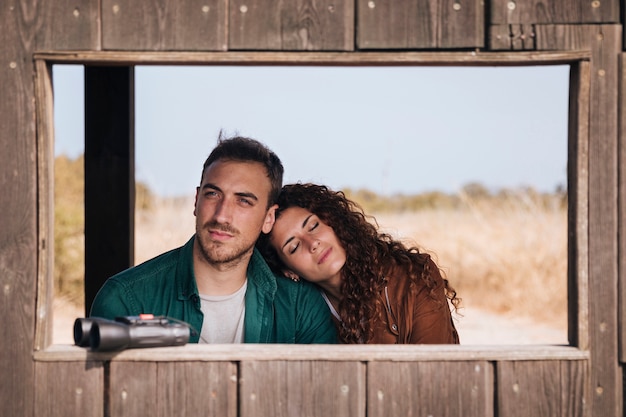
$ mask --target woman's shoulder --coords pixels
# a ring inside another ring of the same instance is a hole
[[[423,262],[413,262],[412,271],[406,266],[396,264],[389,268],[385,276],[386,285],[391,289],[397,289],[400,291],[404,291],[410,288],[414,290],[418,290],[429,287],[443,285],[443,277],[440,269],[430,255],[426,255]],[[428,272],[424,275],[424,271]]]

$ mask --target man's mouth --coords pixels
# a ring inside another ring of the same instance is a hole
[[[213,223],[207,225],[207,230],[209,234],[213,239],[218,240],[226,240],[231,238],[235,236],[237,231],[234,228],[227,225],[221,225]]]
[[[219,230],[218,230],[213,229],[209,230],[209,235],[210,233],[211,237],[217,240],[224,240],[228,239],[232,237],[232,234],[224,232]]]

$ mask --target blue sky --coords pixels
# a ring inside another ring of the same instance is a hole
[[[135,72],[136,96],[136,177],[161,196],[192,195],[198,183],[203,162],[214,145],[220,131],[253,137],[265,143],[279,155],[285,167],[285,182],[309,181],[327,184],[333,188],[365,188],[385,194],[433,191],[455,192],[467,183],[478,182],[492,189],[531,186],[540,191],[552,191],[566,185],[569,66],[509,67],[214,67],[137,67]],[[56,153],[75,157],[84,150],[83,70],[81,66],[55,65],[54,70]]]

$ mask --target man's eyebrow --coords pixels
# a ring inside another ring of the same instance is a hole
[[[238,192],[234,194],[240,197],[244,197],[252,199],[256,201],[258,201],[259,200],[257,196],[254,193],[250,192]]]
[[[249,198],[254,200],[257,201],[259,200],[257,196],[254,193],[250,192],[238,192],[234,195],[241,197]],[[219,192],[223,192],[220,187],[214,184],[210,183],[206,183],[200,188],[203,190],[207,189],[211,189],[215,190]]]
[[[202,185],[201,189],[203,190],[208,188],[213,189],[217,191],[222,191],[219,187],[214,184],[210,183],[206,183]]]
[[[313,215],[314,214],[309,214],[304,220],[302,224],[301,228],[305,228],[309,220]],[[281,250],[291,242],[294,238],[294,235],[287,239],[287,240],[281,248]]]

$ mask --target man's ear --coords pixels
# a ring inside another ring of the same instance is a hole
[[[264,222],[262,228],[262,232],[266,234],[267,234],[271,231],[273,226],[275,222],[275,214],[276,210],[279,206],[275,204],[269,208],[266,214]]]
[[[198,196],[200,191],[200,187],[196,187],[196,191],[194,203],[194,208],[193,212],[194,216],[197,216],[197,212],[196,209],[198,200]]]
[[[299,275],[292,271],[288,269],[283,269],[282,271],[285,276],[295,282],[299,282],[300,280],[300,279]]]

